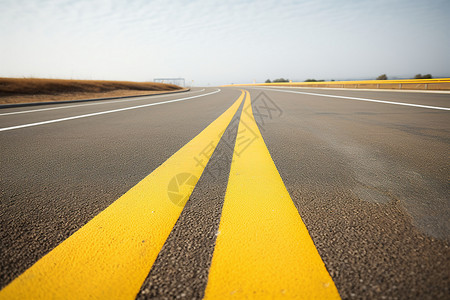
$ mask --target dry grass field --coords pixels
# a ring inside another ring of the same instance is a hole
[[[182,88],[175,85],[150,82],[107,81],[93,80],[73,80],[51,79],[23,78],[0,78],[0,104],[18,103],[71,100],[94,98],[119,97],[124,96],[153,94],[181,90]]]

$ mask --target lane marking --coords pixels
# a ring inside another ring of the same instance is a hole
[[[188,173],[195,177],[195,183],[185,193],[190,195],[206,164],[198,164],[194,157],[205,148],[216,147],[222,135],[238,109],[244,97],[243,93],[235,103],[224,113],[159,167],[93,219],[37,262],[0,292],[0,299],[84,299],[89,298],[100,299],[134,299],[139,291],[156,258],[178,218],[185,204],[180,202],[174,203],[168,194],[168,185],[172,179],[180,174]],[[207,160],[211,157],[212,151],[208,155]]]
[[[251,110],[250,94],[246,92],[246,100],[240,121],[224,204],[205,294],[205,299],[224,299],[231,298],[262,299],[295,298],[318,299],[340,299],[339,294],[319,255],[309,234],[279,174],[261,135]]]
[[[215,94],[221,91],[219,88],[217,91],[212,92],[200,95],[183,98],[153,103],[135,106],[117,109],[86,114],[75,116],[57,119],[27,124],[8,127],[0,128],[0,131],[6,131],[23,128],[36,126],[48,124],[65,121],[83,118],[101,115],[118,112],[135,109],[164,104],[183,101]]]
[[[449,111],[450,109],[450,108],[434,106],[423,105],[406,103],[400,102],[394,102],[382,100],[365,98],[354,97],[342,96],[323,94],[305,92],[284,90],[272,89],[257,88],[263,90],[274,91],[292,93],[319,96],[335,98],[339,98],[346,99],[361,101],[380,103],[407,106],[423,108]]]
[[[165,97],[174,96],[174,94],[166,94],[168,95],[164,95],[146,96],[144,95],[133,99],[115,100],[109,100],[106,102],[100,102],[84,104],[71,105],[54,107],[40,109],[36,109],[23,111],[19,111],[4,113],[0,113],[0,116],[3,116],[19,114],[37,112],[44,111],[61,109],[70,108],[74,108],[78,107],[96,105],[111,104],[124,102],[148,100],[148,97],[151,97],[151,99]],[[206,89],[203,89],[199,91],[195,91],[187,92],[188,93],[192,93],[201,92],[205,90]],[[142,97],[146,97],[143,100]]]

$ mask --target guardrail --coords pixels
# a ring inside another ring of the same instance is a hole
[[[343,88],[366,89],[391,89],[414,90],[450,90],[450,78],[439,78],[437,79],[418,79],[396,80],[376,80],[354,81],[335,81],[313,82],[292,82],[270,83],[242,84],[235,84],[231,86],[270,86],[303,87],[333,88]]]

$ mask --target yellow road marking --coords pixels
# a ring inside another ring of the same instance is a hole
[[[221,299],[232,298],[270,299],[283,297],[290,298],[321,299],[340,299],[339,294],[319,255],[307,230],[285,187],[261,135],[252,113],[250,95],[247,91],[247,96],[241,117],[220,224],[205,294],[205,298]]]
[[[107,299],[134,299],[180,214],[188,197],[171,198],[167,188],[173,177],[177,183],[188,182],[178,192],[190,195],[213,151],[204,152],[204,164],[199,164],[195,159],[205,148],[210,147],[214,150],[226,128],[232,119],[244,97],[243,92],[238,100],[223,114],[192,140],[173,155],[168,160],[70,237],[37,262],[0,292],[0,299],[47,299],[51,298],[66,299],[102,298]],[[172,192],[177,186],[171,186]]]

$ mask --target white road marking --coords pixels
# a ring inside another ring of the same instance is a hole
[[[423,108],[439,110],[445,110],[449,112],[450,108],[443,107],[431,106],[415,104],[399,102],[394,102],[382,100],[374,99],[362,98],[354,97],[342,96],[334,95],[322,94],[296,91],[282,90],[263,88],[258,88],[258,89],[274,91],[293,93],[309,95],[328,97],[334,98],[338,98],[354,100],[361,101],[389,104],[407,106]]]
[[[148,95],[136,96],[136,98],[135,99],[113,100],[109,100],[106,102],[99,102],[84,104],[80,104],[64,106],[53,107],[40,109],[27,110],[23,111],[19,111],[4,113],[0,113],[0,116],[12,115],[19,114],[44,111],[60,109],[71,108],[85,106],[107,104],[125,102],[147,100],[145,99],[141,99],[141,97],[145,97],[158,98],[171,96],[175,96],[172,92],[171,94],[150,96]],[[203,89],[199,91],[192,91],[188,93],[201,92],[205,90],[206,89]],[[103,100],[98,100],[101,101]]]
[[[10,127],[0,128],[0,131],[5,131],[23,128],[42,125],[71,120],[95,116],[112,113],[129,110],[152,106],[176,102],[183,101],[190,99],[202,97],[209,95],[215,94],[221,91],[220,89],[216,90],[216,91],[200,95],[183,98],[165,101],[129,107],[124,108],[105,111],[87,114],[69,117],[51,120],[21,125],[15,126]]]

